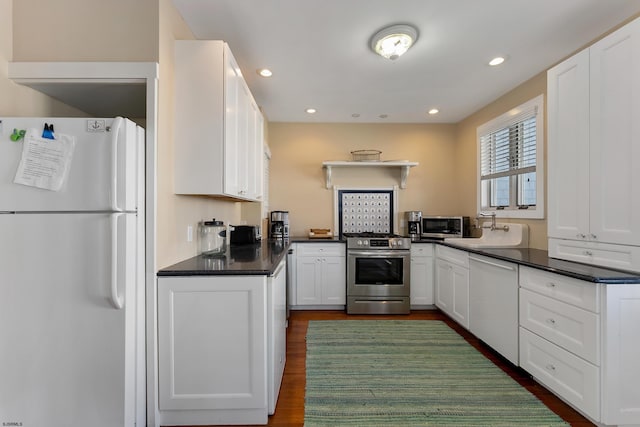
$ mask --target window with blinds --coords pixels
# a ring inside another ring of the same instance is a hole
[[[479,158],[479,211],[505,211],[500,217],[541,217],[542,189],[540,182],[542,139],[542,95],[478,128]],[[516,215],[508,214],[507,211],[521,211]],[[522,212],[529,210],[529,213]]]

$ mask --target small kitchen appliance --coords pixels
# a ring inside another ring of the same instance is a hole
[[[422,225],[421,234],[423,238],[440,239],[456,237],[470,237],[470,218],[467,216],[424,216],[422,219]]]
[[[343,233],[347,246],[347,314],[408,314],[410,310],[410,253],[411,239],[393,234],[381,233]]]
[[[214,220],[200,222],[198,227],[199,233],[199,246],[201,255],[212,256],[224,255],[226,251],[226,228],[223,222],[213,219]]]
[[[238,225],[236,226],[232,226],[230,233],[230,245],[236,245],[253,244],[259,242],[261,239],[258,226],[242,225]]]
[[[421,236],[421,231],[422,211],[406,211],[407,230],[408,236],[412,241],[420,240]]]
[[[288,211],[272,211],[270,217],[270,237],[278,239],[279,238],[289,238],[289,220]]]

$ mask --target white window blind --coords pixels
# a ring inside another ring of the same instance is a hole
[[[481,147],[481,179],[485,180],[527,173],[536,172],[537,146],[536,108],[535,110],[518,115],[515,122],[504,125],[498,129],[482,135],[480,139]]]
[[[478,163],[477,174],[477,202],[478,212],[492,212],[502,218],[544,218],[544,164],[543,160],[544,148],[543,142],[544,128],[544,96],[540,95],[477,127],[477,159]]]

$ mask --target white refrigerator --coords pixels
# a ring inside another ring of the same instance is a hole
[[[105,427],[145,425],[144,254],[144,130],[129,120],[118,118],[0,118],[0,426],[46,427]]]

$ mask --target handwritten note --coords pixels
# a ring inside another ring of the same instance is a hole
[[[75,137],[58,133],[55,140],[42,138],[36,129],[29,129],[24,140],[21,159],[13,183],[31,186],[53,191],[60,191],[68,175],[75,146]]]

